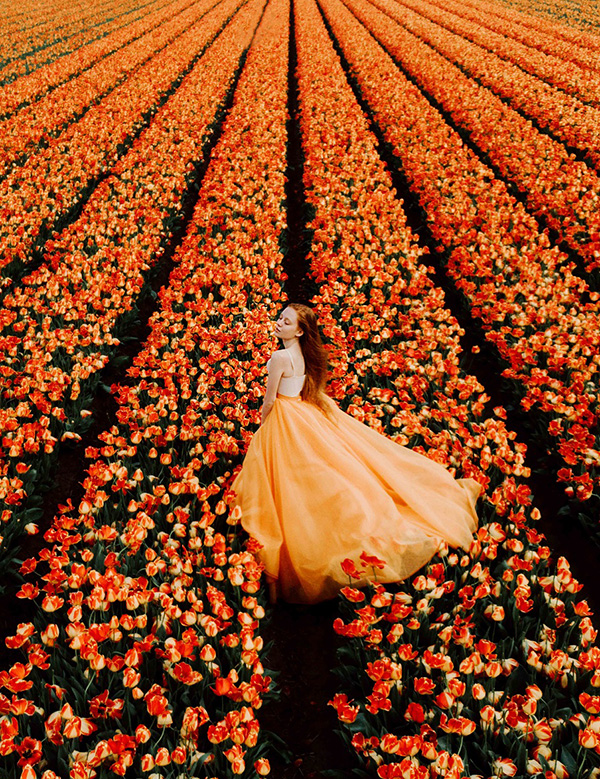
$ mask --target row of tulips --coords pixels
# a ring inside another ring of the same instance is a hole
[[[10,550],[30,519],[27,496],[35,495],[53,460],[58,442],[77,438],[86,424],[89,404],[97,388],[98,374],[118,345],[117,329],[125,313],[133,310],[150,267],[157,262],[181,217],[182,202],[194,178],[194,171],[212,134],[248,43],[248,12],[238,13],[179,86],[111,175],[93,192],[79,219],[55,240],[45,256],[46,262],[4,297],[4,307],[0,309],[2,354],[0,359],[2,408],[0,412],[1,453],[5,479],[3,525],[4,542],[0,559],[6,566]],[[197,47],[210,41],[237,10],[238,0],[226,0],[206,19],[204,28],[198,32]]]
[[[46,93],[91,67],[93,64],[133,41],[161,22],[178,7],[176,3],[156,0],[143,8],[142,19],[131,18],[120,28],[86,45],[81,46],[77,50],[33,71],[8,85],[0,87],[0,116],[6,116],[23,106],[43,97]]]
[[[52,14],[51,9],[55,4],[57,17],[65,13],[65,7],[68,5],[66,0],[59,0],[54,4],[46,0],[38,3],[33,0],[23,0],[18,7],[14,6],[5,5],[2,10],[0,17],[2,20],[2,27],[0,34],[21,29],[25,30],[34,26],[48,21]]]
[[[38,605],[33,621],[22,624],[6,643],[28,655],[0,676],[6,694],[0,699],[5,715],[0,752],[4,770],[22,779],[92,779],[125,774],[156,779],[266,775],[270,771],[257,712],[272,684],[263,667],[260,621],[264,615],[261,568],[238,534],[238,512],[227,512],[233,495],[228,487],[243,442],[257,422],[264,382],[266,350],[274,348],[270,321],[280,304],[281,235],[284,228],[289,4],[284,0],[268,4],[253,41],[222,134],[211,160],[168,287],[161,291],[161,309],[152,317],[150,337],[130,371],[132,384],[114,388],[119,404],[118,423],[101,436],[102,445],[86,452],[91,461],[80,506],[64,506],[46,536],[48,548],[22,566],[28,580],[19,594]],[[264,3],[254,1],[243,13],[248,40],[257,26]]]
[[[18,6],[14,5],[4,4],[0,13],[2,21],[2,27],[0,31],[0,37],[9,33],[21,31],[25,34],[39,25],[53,23],[53,29],[58,29],[67,21],[71,20],[73,4],[69,4],[66,0],[56,0],[55,4],[47,0],[41,0],[37,2],[33,0],[23,0]],[[98,5],[103,6],[110,5],[106,0],[102,0]],[[77,5],[81,5],[83,0],[77,0]]]
[[[53,15],[43,24],[33,24],[26,30],[7,31],[2,37],[2,60],[0,64],[0,84],[7,84],[39,67],[49,63],[104,35],[109,33],[143,14],[149,0],[127,0],[122,3],[116,3],[112,0],[83,8],[71,3],[64,10],[64,15]],[[0,21],[0,33],[3,28]],[[49,8],[54,4],[48,3]]]
[[[494,92],[561,141],[582,152],[596,167],[600,167],[600,136],[597,129],[600,124],[600,110],[530,75],[517,66],[468,41],[463,32],[466,27],[472,27],[473,23],[462,18],[457,26],[445,20],[444,12],[437,9],[432,13],[430,5],[416,13],[406,6],[385,1],[375,5],[461,68],[466,74]],[[560,150],[553,156],[559,161],[565,160],[565,152]],[[419,8],[419,3],[413,3],[412,8]],[[526,128],[526,134],[531,134],[530,128]],[[552,192],[557,192],[554,185]],[[512,142],[517,143],[516,136]]]
[[[550,31],[546,31],[539,27],[532,29],[516,18],[510,19],[505,16],[498,16],[494,9],[478,7],[474,8],[472,4],[463,0],[444,0],[444,8],[451,13],[458,15],[480,26],[491,30],[526,46],[540,51],[552,56],[575,64],[585,69],[600,70],[600,52],[581,44],[576,35],[572,35],[567,41]]]
[[[39,3],[39,5],[31,0],[26,0],[17,7],[4,6],[0,14],[1,25],[0,30],[0,37],[12,32],[22,30],[26,30],[34,26],[48,21],[50,14],[50,9],[51,3],[47,1]],[[65,1],[59,0],[56,4],[56,14],[57,16],[64,12]]]
[[[48,144],[26,159],[21,166],[14,167],[0,184],[0,213],[3,217],[0,232],[0,267],[5,287],[30,262],[34,252],[42,247],[50,234],[63,226],[78,205],[85,201],[101,177],[106,174],[177,86],[183,76],[193,65],[215,33],[214,18],[223,14],[218,3],[213,14],[206,15],[215,5],[214,0],[203,0],[188,11],[196,20],[183,18],[192,25],[140,67],[96,105],[92,106],[79,121],[69,125],[57,137],[49,139]],[[181,21],[176,19],[173,27],[181,33]]]
[[[469,302],[473,316],[482,320],[488,340],[495,345],[509,367],[502,374],[510,379],[525,411],[535,406],[546,421],[545,441],[564,466],[557,474],[567,485],[568,492],[582,502],[591,499],[600,477],[597,432],[597,347],[600,336],[597,293],[590,293],[586,283],[572,273],[572,266],[538,229],[534,219],[508,193],[504,184],[470,151],[415,86],[406,79],[359,21],[337,0],[327,1],[326,14],[364,97],[418,197],[440,251],[447,252],[447,270]],[[596,525],[595,507],[588,503],[581,506]]]
[[[399,442],[414,445],[461,476],[475,476],[486,489],[479,509],[480,527],[467,555],[444,548],[423,573],[400,585],[359,590],[350,585],[362,573],[348,560],[349,586],[343,590],[345,620],[337,619],[333,626],[348,642],[340,654],[344,690],[331,701],[353,747],[383,777],[466,776],[550,771],[564,776],[566,763],[575,775],[586,776],[597,763],[598,697],[595,689],[600,680],[600,656],[586,603],[577,596],[579,588],[563,558],[554,563],[534,523],[540,514],[533,508],[522,457],[524,448],[505,427],[502,408],[486,418],[480,384],[460,370],[460,329],[444,305],[443,293],[433,286],[376,150],[376,143],[355,100],[312,0],[301,0],[295,5],[299,61],[298,76],[308,201],[314,208],[311,272],[320,289],[314,301],[330,342],[336,369],[332,389],[351,412]],[[370,557],[364,564],[376,570],[381,562]],[[335,139],[326,129],[335,125]]]
[[[33,4],[25,2],[18,7],[6,5],[0,10],[0,19],[2,23],[0,30],[0,38],[6,42],[7,46],[3,54],[3,59],[10,59],[14,56],[22,55],[29,48],[28,39],[33,36],[37,37],[37,43],[43,44],[43,38],[39,35],[45,30],[37,30],[38,27],[47,27],[50,37],[66,25],[69,34],[68,24],[73,24],[79,27],[80,21],[73,18],[72,11],[66,7],[66,3],[59,0],[56,4],[56,11],[53,17],[51,10],[51,2],[41,2],[36,8]],[[12,52],[10,44],[13,35],[20,36],[22,48],[16,52]],[[111,6],[106,0],[102,0],[101,6]]]
[[[427,94],[431,95],[454,122],[465,132],[502,176],[516,185],[530,210],[543,218],[573,250],[581,254],[587,271],[600,270],[600,175],[583,162],[575,160],[562,143],[535,129],[529,121],[486,88],[480,85],[428,45],[396,23],[387,15],[366,0],[359,0],[348,5],[391,55]],[[445,53],[447,35],[442,32],[439,36],[434,32],[434,45]],[[380,0],[383,9],[398,7],[395,0]],[[450,43],[459,49],[463,48],[457,35]],[[403,24],[403,10],[396,17]]]
[[[98,62],[78,77],[61,85],[44,98],[22,109],[0,122],[0,177],[4,176],[26,156],[31,157],[39,145],[58,135],[69,123],[74,123],[93,106],[98,104],[103,98],[161,50],[168,46],[198,20],[198,9],[187,0],[181,0],[170,6],[146,17],[143,24],[135,25],[138,29],[147,31],[132,42]]]
[[[540,3],[536,0],[531,4],[522,0],[503,0],[488,6],[488,10],[500,17],[539,31],[600,52],[600,35],[591,28],[583,29],[590,26],[583,21],[587,12],[596,21],[596,7],[592,0],[579,0],[575,5],[569,0],[560,2]],[[472,8],[482,8],[477,0],[464,0],[464,3]],[[577,18],[577,13],[581,13],[581,17]],[[560,19],[566,20],[564,24]]]
[[[600,105],[600,73],[579,66],[528,47],[486,26],[470,25],[460,32],[470,40],[503,58],[514,63],[527,72],[561,89],[585,102],[596,106]],[[460,16],[445,10],[445,20],[453,25],[460,25]],[[418,7],[427,8],[427,13],[434,13],[436,8],[433,3],[427,3],[423,0]],[[404,4],[413,7],[407,0]],[[448,5],[445,0],[444,9]]]
[[[12,32],[19,31],[25,31],[34,26],[48,22],[52,14],[52,8],[55,7],[55,15],[56,19],[65,13],[65,7],[67,4],[65,0],[57,0],[56,4],[48,1],[37,3],[32,0],[24,0],[18,7],[5,5],[0,12],[1,25],[0,30],[0,37]]]

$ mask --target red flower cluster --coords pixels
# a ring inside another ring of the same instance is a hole
[[[0,459],[6,486],[0,495],[9,506],[2,518],[8,533],[21,533],[22,515],[12,508],[37,486],[27,475],[33,461],[39,466],[39,458],[52,454],[59,440],[78,437],[88,411],[84,408],[96,390],[94,378],[120,341],[113,335],[117,319],[132,308],[145,282],[145,274],[164,248],[188,184],[191,167],[197,162],[249,38],[244,15],[228,26],[160,110],[111,175],[94,191],[78,220],[46,245],[45,263],[5,295],[0,315],[0,343],[4,348],[0,359],[2,406],[0,413],[0,450],[7,459]],[[235,10],[239,0],[229,0],[181,38],[173,53],[163,55],[171,70],[183,51],[188,61],[202,44],[209,41]],[[173,72],[153,73],[170,83]]]
[[[386,173],[376,153],[375,141],[344,77],[314,3],[305,0],[296,6],[299,96],[306,168],[306,195],[314,209],[311,272],[320,289],[314,300],[334,357],[335,377],[330,388],[353,414],[403,443],[419,444],[422,451],[462,475],[475,476],[488,488],[480,509],[481,524],[468,555],[444,549],[423,573],[398,587],[375,585],[367,593],[349,586],[343,590],[347,619],[336,619],[334,627],[355,651],[343,655],[349,683],[332,701],[355,749],[377,767],[378,776],[464,776],[485,770],[480,752],[503,768],[504,757],[526,743],[525,762],[544,760],[559,773],[563,746],[575,752],[581,730],[589,720],[590,699],[574,700],[569,691],[582,684],[593,699],[593,686],[582,666],[595,639],[586,604],[577,599],[579,588],[564,559],[549,563],[549,550],[534,525],[539,513],[533,508],[522,457],[524,448],[504,426],[502,408],[486,419],[480,385],[459,369],[460,330],[443,304],[443,294],[432,285]],[[350,34],[358,47],[363,41],[343,25],[346,13],[340,4],[323,0],[322,6],[344,48]],[[352,579],[363,575],[354,561],[345,561],[344,569]],[[553,712],[562,707],[575,715],[554,716]],[[594,759],[582,756],[589,767]]]
[[[31,748],[33,766],[49,759],[73,779],[108,772],[123,776],[130,768],[139,776],[173,765],[174,775],[195,775],[205,764],[212,775],[268,774],[270,769],[256,714],[272,684],[261,663],[260,621],[264,615],[261,569],[250,550],[240,544],[239,512],[229,512],[232,495],[227,487],[249,431],[256,422],[266,368],[256,355],[274,348],[269,322],[281,304],[279,237],[284,226],[289,5],[284,0],[269,5],[253,40],[220,141],[215,148],[188,231],[144,349],[131,372],[137,384],[117,388],[119,424],[102,435],[103,447],[87,451],[91,461],[80,506],[65,505],[45,537],[49,547],[23,565],[23,573],[38,571],[44,586],[23,585],[20,596],[36,598],[41,607],[35,622],[23,624],[7,644],[26,653],[26,662],[15,664],[0,680],[7,694],[0,701],[11,718],[1,733],[3,772],[18,774],[17,763],[33,732],[47,732],[40,750]],[[245,8],[224,37],[224,51],[213,45],[222,62],[251,40],[265,4],[254,1]]]

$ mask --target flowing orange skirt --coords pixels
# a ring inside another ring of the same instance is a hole
[[[435,555],[443,539],[452,547],[469,547],[478,522],[475,505],[481,486],[472,479],[455,480],[442,465],[392,441],[342,411],[329,397],[330,414],[297,397],[278,396],[269,415],[250,443],[242,469],[233,483],[245,530],[263,546],[258,555],[268,575],[276,579],[280,597],[292,603],[315,603],[335,596],[350,581],[339,564],[348,557],[359,566],[362,551],[386,561],[385,569],[376,571],[378,582],[397,582],[411,575]],[[353,581],[353,586],[363,586],[375,577],[370,569],[362,579]]]

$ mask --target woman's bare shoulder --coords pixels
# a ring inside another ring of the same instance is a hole
[[[286,349],[276,350],[272,355],[271,360],[271,364],[288,365],[290,364],[290,358],[288,353]]]

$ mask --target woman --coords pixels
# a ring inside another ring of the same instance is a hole
[[[414,573],[436,553],[441,542],[468,548],[478,521],[474,505],[481,487],[473,479],[455,480],[443,466],[383,436],[342,411],[324,392],[327,372],[326,353],[319,335],[315,313],[303,304],[288,304],[276,323],[275,332],[285,348],[275,352],[267,364],[269,371],[259,430],[252,439],[241,470],[233,484],[242,513],[242,526],[263,546],[259,553],[270,583],[271,601],[279,595],[292,603],[314,603],[334,596],[349,581],[340,564],[348,557],[358,566],[362,552],[386,561],[385,568],[376,571],[378,582],[399,581]],[[362,586],[372,577],[369,570],[354,586]]]

